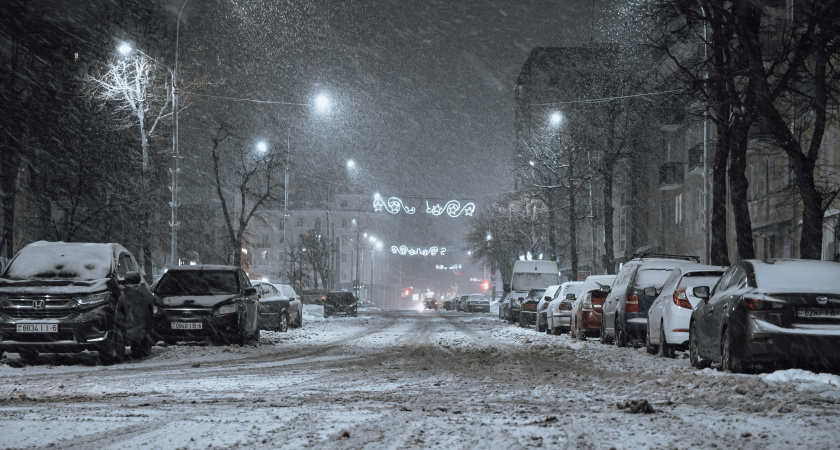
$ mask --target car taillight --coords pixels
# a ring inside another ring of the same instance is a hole
[[[625,312],[639,312],[639,300],[637,295],[627,294],[625,301]]]
[[[570,310],[572,309],[572,305],[570,303],[566,302],[561,302],[558,307],[559,310]]]
[[[584,298],[583,300],[582,307],[585,308],[592,308],[592,304],[591,299],[592,301],[592,295],[591,293],[587,293]]]
[[[525,303],[527,304],[523,305],[523,309],[529,311],[535,311],[536,309],[536,304],[532,303]]]
[[[692,309],[692,305],[688,300],[685,291],[685,287],[676,291],[673,296],[673,301],[678,307],[688,309]]]

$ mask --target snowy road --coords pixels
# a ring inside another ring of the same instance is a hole
[[[93,355],[42,356],[37,364],[25,367],[12,353],[0,368],[0,447],[23,448],[251,448],[281,447],[292,448],[636,448],[641,447],[836,448],[840,435],[840,377],[792,370],[762,375],[734,375],[713,370],[695,371],[679,353],[676,360],[658,359],[644,352],[601,345],[595,340],[572,342],[568,336],[551,336],[509,325],[489,315],[433,311],[369,311],[362,311],[359,317],[306,321],[303,328],[284,333],[264,332],[259,346],[242,348],[187,345],[154,348],[153,357],[109,367],[98,366]],[[616,404],[647,399],[654,413],[632,413]]]

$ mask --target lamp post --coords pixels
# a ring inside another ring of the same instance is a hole
[[[282,226],[283,230],[283,272],[281,280],[288,276],[287,271],[287,224],[289,196],[289,172],[291,151],[290,140],[292,126],[290,123],[287,133],[287,156],[284,171],[284,209]],[[320,113],[325,114],[330,112],[331,104],[331,100],[327,95],[322,93],[317,96],[315,100],[315,107]]]

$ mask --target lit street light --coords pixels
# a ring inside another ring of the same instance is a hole
[[[550,117],[550,121],[553,126],[557,126],[561,124],[563,118],[562,113],[558,112],[553,112]]]
[[[259,141],[256,146],[257,150],[261,153],[265,153],[268,149],[268,144],[264,141]]]

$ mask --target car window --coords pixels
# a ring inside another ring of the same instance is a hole
[[[710,293],[710,296],[720,290],[723,290],[731,278],[735,268],[731,268],[726,270],[723,275],[718,281],[715,285]]]
[[[136,271],[132,260],[130,254],[122,253],[119,258],[117,270],[119,278],[124,278],[128,272]]]
[[[284,295],[285,295],[291,298],[293,297],[297,297],[297,295],[293,288],[288,285],[284,285],[283,288]]]
[[[662,288],[666,280],[671,273],[672,268],[647,268],[643,267],[638,270],[633,285],[638,288],[654,287],[658,289]]]
[[[169,296],[196,295],[212,295],[237,294],[237,286],[236,273],[229,270],[171,270],[164,274],[155,287],[155,293],[160,295]]]
[[[246,288],[251,286],[251,282],[250,281],[242,270],[240,269],[241,270],[237,270],[237,273],[239,281],[240,290],[244,290]]]
[[[727,290],[732,289],[739,289],[747,286],[747,277],[746,272],[741,269],[736,267],[726,287]]]

